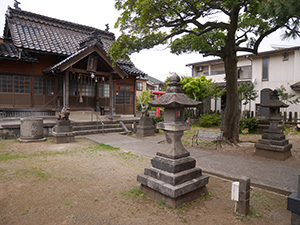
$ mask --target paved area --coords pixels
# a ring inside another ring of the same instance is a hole
[[[199,167],[205,172],[231,179],[238,179],[244,176],[250,177],[252,185],[255,185],[286,194],[293,192],[297,189],[297,182],[298,174],[300,174],[300,167],[288,166],[276,161],[272,162],[249,159],[221,154],[216,152],[210,152],[193,148],[187,148],[190,152],[192,157],[196,159],[197,165]],[[160,135],[152,137],[139,138],[122,135],[115,133],[102,135],[101,134],[91,135],[84,136],[84,137],[96,142],[118,147],[125,151],[136,153],[150,157],[154,157],[157,151],[164,149],[164,135]]]

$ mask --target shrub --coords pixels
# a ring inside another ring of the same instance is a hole
[[[219,126],[220,122],[220,116],[217,114],[204,114],[199,118],[199,122],[200,126],[205,127],[210,127]]]
[[[164,117],[163,116],[159,116],[155,118],[153,118],[153,120],[155,125],[160,122],[164,121]]]
[[[258,125],[258,123],[257,119],[253,117],[254,118],[241,119],[240,122],[240,132],[241,134],[242,130],[248,128],[248,133],[249,133],[253,134]]]

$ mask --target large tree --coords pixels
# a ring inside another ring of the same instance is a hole
[[[239,124],[240,114],[238,93],[237,86],[237,51],[246,52],[257,53],[258,47],[262,40],[268,35],[287,24],[296,12],[291,10],[286,13],[281,13],[290,5],[286,4],[281,5],[282,0],[185,0],[116,0],[115,7],[123,13],[118,19],[116,25],[123,33],[111,47],[109,53],[110,57],[114,60],[121,58],[125,58],[132,53],[137,52],[143,49],[149,49],[160,44],[169,44],[172,53],[178,54],[190,52],[198,52],[206,55],[219,56],[224,62],[226,77],[226,90],[227,98],[222,127],[226,139],[235,143],[239,141]],[[299,5],[298,0],[287,0],[283,2],[295,3]],[[281,7],[277,12],[274,10]]]

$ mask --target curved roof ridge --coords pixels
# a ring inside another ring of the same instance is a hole
[[[14,9],[9,6],[8,5],[8,9],[6,13],[6,18],[13,19],[17,17],[18,18],[34,22],[36,22],[52,26],[54,26],[62,28],[79,32],[84,32],[87,34],[91,33],[91,32],[96,30],[103,37],[110,39],[115,39],[115,37],[114,33],[107,31],[88,26],[63,20],[58,19],[38,14],[18,9]]]

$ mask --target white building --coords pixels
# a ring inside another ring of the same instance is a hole
[[[261,94],[261,90],[268,88],[273,90],[273,89],[278,88],[282,85],[284,86],[289,94],[295,94],[300,98],[300,46],[287,48],[275,48],[275,50],[260,53],[256,55],[252,54],[238,56],[238,82],[252,82],[255,86],[255,88],[258,92],[258,98],[250,103],[251,111],[258,113],[260,109]],[[198,76],[205,75],[207,79],[211,79],[215,82],[224,87],[226,86],[225,77],[225,71],[223,62],[219,59],[215,60],[211,60],[188,64],[192,69],[192,76],[196,77]],[[221,110],[221,100],[219,100],[215,103],[212,99],[211,106],[211,110]],[[290,105],[287,110],[294,112],[299,111],[300,105]],[[249,110],[249,105],[247,105],[245,109]]]

